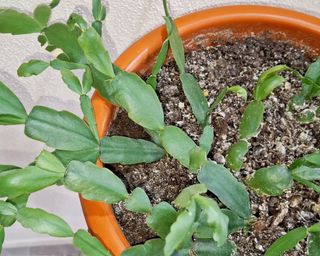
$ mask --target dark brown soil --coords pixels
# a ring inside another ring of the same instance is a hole
[[[249,93],[249,101],[252,97],[252,91],[261,72],[272,66],[279,64],[285,64],[299,70],[304,73],[312,60],[306,49],[298,48],[287,42],[275,42],[265,37],[248,37],[242,42],[227,42],[213,47],[191,52],[187,56],[187,70],[195,76],[204,92],[208,94],[208,99],[211,104],[219,91],[226,86],[239,85],[246,87]],[[320,148],[320,122],[318,118],[312,124],[302,125],[296,121],[295,116],[307,109],[313,109],[320,104],[319,99],[304,106],[295,114],[291,114],[286,111],[289,99],[300,89],[300,82],[289,74],[284,74],[288,79],[284,86],[279,89],[265,101],[266,109],[264,121],[259,135],[251,141],[252,144],[243,169],[234,175],[243,181],[256,170],[262,167],[277,164],[289,164],[295,159]],[[275,239],[296,227],[307,226],[319,221],[320,215],[320,200],[318,194],[300,185],[295,185],[293,189],[278,197],[261,197],[250,191],[252,210],[252,214],[257,219],[248,233],[238,232],[229,237],[236,243],[238,249],[237,255],[256,256],[261,255]],[[195,178],[175,160],[165,157],[155,164],[126,166],[118,165],[111,166],[127,183],[129,190],[139,186],[145,189],[154,204],[163,201],[171,202],[184,187],[195,182]],[[194,140],[198,141],[201,131],[182,92],[179,76],[175,64],[171,61],[162,70],[158,77],[158,93],[164,108],[166,124],[176,125],[188,133]],[[229,94],[212,115],[212,122],[215,129],[215,144],[209,156],[219,163],[224,164],[227,149],[237,140],[239,121],[246,105],[244,101],[235,94]],[[130,243],[138,244],[156,235],[145,225],[145,217],[140,214],[128,213],[121,204],[114,206],[115,213]],[[141,128],[135,125],[129,120],[124,112],[119,112],[118,117],[112,126],[109,134],[127,136],[135,138],[148,138]],[[301,242],[297,248],[286,255],[306,255],[305,243]]]

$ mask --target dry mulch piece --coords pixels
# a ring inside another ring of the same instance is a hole
[[[252,91],[260,74],[270,67],[280,64],[285,64],[298,70],[304,74],[307,68],[313,60],[308,49],[301,48],[294,46],[290,42],[274,41],[267,36],[246,37],[243,41],[231,42],[224,42],[220,44],[191,52],[187,54],[187,71],[193,74],[206,94],[209,102],[213,102],[219,91],[226,86],[239,85],[246,87],[248,91],[249,100],[252,99]],[[319,98],[306,105],[293,114],[287,111],[289,99],[301,88],[300,82],[289,74],[283,73],[287,78],[285,85],[278,89],[265,101],[266,109],[264,120],[259,135],[254,138],[243,169],[239,172],[234,174],[238,179],[243,181],[261,167],[271,166],[277,164],[290,164],[296,159],[306,154],[311,153],[320,148],[320,122],[318,118],[312,124],[300,124],[295,117],[307,109],[313,109],[320,105]],[[250,191],[252,214],[254,218],[252,226],[247,230],[232,234],[230,238],[238,247],[237,255],[255,256],[261,255],[278,238],[294,228],[301,226],[309,226],[319,221],[320,217],[320,199],[317,193],[297,183],[292,189],[277,197],[258,196],[254,192]],[[125,181],[129,190],[139,187],[145,189],[153,204],[163,201],[171,202],[183,188],[196,182],[195,178],[175,160],[166,157],[157,162],[148,165],[142,164],[128,166],[118,165],[109,166]],[[175,125],[181,128],[196,141],[200,138],[201,130],[182,91],[179,74],[173,61],[169,61],[163,68],[158,77],[158,86],[157,91],[164,109],[166,125]],[[224,164],[227,150],[237,140],[240,118],[247,103],[235,94],[229,94],[212,115],[213,124],[215,131],[215,142],[209,157],[219,163]],[[131,244],[138,244],[156,236],[145,224],[145,215],[127,212],[121,203],[113,207],[118,220],[127,238]],[[148,135],[139,127],[131,122],[125,113],[120,111],[117,118],[112,124],[109,134],[148,139]],[[306,244],[302,241],[297,247],[285,255],[296,256],[306,256]]]

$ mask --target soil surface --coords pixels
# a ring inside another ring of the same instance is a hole
[[[187,71],[194,75],[207,96],[209,103],[213,102],[219,91],[226,86],[239,85],[246,87],[249,95],[248,101],[252,100],[252,91],[260,74],[270,67],[280,64],[285,64],[304,73],[312,60],[307,49],[295,47],[289,42],[275,42],[267,36],[246,38],[241,42],[226,42],[222,44],[191,52],[187,54]],[[256,170],[262,167],[278,164],[290,164],[295,159],[320,148],[320,122],[318,118],[312,124],[300,124],[295,118],[308,109],[314,109],[320,105],[319,98],[292,113],[287,112],[289,99],[301,88],[300,82],[288,73],[283,73],[287,78],[285,85],[278,89],[265,101],[266,109],[264,120],[259,135],[251,141],[251,147],[246,159],[244,167],[240,172],[234,174],[238,179],[243,181]],[[262,255],[272,242],[294,228],[302,226],[309,226],[319,221],[320,217],[320,199],[317,193],[297,183],[293,188],[281,196],[277,197],[258,196],[254,192],[250,191],[252,214],[255,220],[249,232],[237,232],[229,237],[238,247],[237,255],[255,256]],[[146,165],[142,164],[128,166],[116,165],[110,166],[126,183],[129,190],[139,187],[144,188],[154,204],[164,201],[171,202],[184,187],[196,182],[195,178],[175,160],[166,157],[157,162]],[[177,69],[173,61],[169,61],[162,69],[158,77],[158,86],[157,90],[164,109],[166,124],[175,125],[181,128],[197,142],[202,131],[201,130],[182,91]],[[219,163],[224,164],[227,148],[237,141],[239,124],[241,116],[247,103],[235,94],[229,94],[211,116],[213,125],[215,129],[215,142],[209,157]],[[121,204],[116,204],[114,210],[119,222],[127,238],[131,244],[141,243],[156,235],[145,225],[145,215],[127,212]],[[132,123],[128,118],[125,112],[120,111],[109,132],[110,135],[121,135],[136,138],[149,139],[148,135],[138,126]],[[302,241],[296,248],[285,255],[302,256],[306,255],[306,243]]]

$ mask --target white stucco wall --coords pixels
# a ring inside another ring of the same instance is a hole
[[[29,78],[20,78],[16,76],[16,71],[20,64],[32,58],[51,59],[50,55],[40,48],[36,35],[18,36],[0,35],[0,80],[4,82],[18,94],[29,112],[34,104],[40,104],[59,109],[65,109],[80,115],[77,96],[69,91],[62,82],[58,73],[48,68],[41,76]],[[141,36],[162,23],[162,0],[111,0],[107,1],[108,9],[108,16],[104,25],[105,43],[113,59],[117,58],[129,45]],[[253,0],[168,0],[173,16],[177,17],[193,11],[209,7],[234,4],[263,4],[281,6],[320,16],[320,0],[271,0],[267,1]],[[37,143],[23,136],[23,126],[19,127],[0,127],[0,163],[10,163],[24,166],[33,160],[41,150],[44,145]],[[85,226],[77,196],[62,189],[50,188],[31,197],[30,206],[35,207],[41,207],[61,215],[75,228]],[[26,231],[17,226],[8,230],[6,246],[23,246],[30,243],[55,242],[55,240]],[[65,20],[70,13],[74,11],[82,13],[86,18],[90,16],[91,0],[74,1],[70,0],[61,0],[61,4],[55,10],[51,21]],[[30,0],[26,1],[6,0],[0,0],[0,9],[11,7],[30,12],[40,3],[49,3],[51,0]]]

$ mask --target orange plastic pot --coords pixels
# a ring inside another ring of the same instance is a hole
[[[314,17],[304,14],[284,9],[264,6],[228,6],[201,11],[177,19],[177,25],[181,35],[189,47],[196,47],[198,39],[204,43],[209,42],[217,36],[229,38],[232,37],[240,38],[251,33],[262,33],[267,31],[271,31],[273,36],[280,39],[287,39],[296,44],[302,45],[310,48],[315,54],[319,53],[320,45],[320,20]],[[81,199],[83,210],[90,232],[98,238],[115,256],[119,256],[123,250],[129,246],[129,245],[119,226],[115,217],[111,206],[103,203],[89,201]],[[116,64],[123,69],[132,72],[143,73],[148,70],[160,48],[163,41],[166,37],[166,31],[163,26],[151,32],[135,43],[118,58]],[[107,102],[96,92],[92,99],[93,106],[96,117],[99,134],[102,138],[106,134],[109,126],[115,115],[116,107]],[[100,162],[96,163],[101,166]]]

